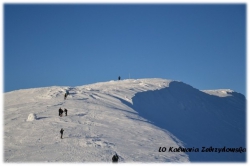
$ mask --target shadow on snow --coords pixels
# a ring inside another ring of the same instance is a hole
[[[243,95],[235,92],[229,94],[232,96],[225,97],[221,97],[210,95],[181,82],[174,81],[170,83],[169,87],[162,89],[137,93],[132,99],[132,104],[120,98],[119,100],[139,113],[139,116],[148,120],[158,127],[171,133],[180,140],[181,140],[185,148],[199,148],[199,152],[187,152],[191,162],[240,162],[246,161],[246,153],[220,152],[222,153],[214,152],[201,152],[203,147],[210,148],[208,147],[219,148],[237,148],[241,147],[246,148],[246,100]],[[164,147],[164,142],[162,142],[162,146]],[[175,152],[167,152],[171,154]]]

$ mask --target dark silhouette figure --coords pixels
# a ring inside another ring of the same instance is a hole
[[[65,116],[67,116],[67,113],[68,111],[65,107],[64,112],[65,112]]]
[[[64,97],[65,101],[67,97],[67,93],[65,93]]]
[[[118,79],[119,80],[122,78],[119,76]]]
[[[112,162],[115,163],[117,163],[119,158],[119,157],[116,153],[112,158]]]
[[[59,112],[59,116],[62,116],[63,112],[63,111],[60,107]]]
[[[61,139],[62,139],[63,133],[64,132],[63,127],[60,131],[61,135]]]
[[[63,111],[60,107],[59,112],[59,116],[62,117],[63,113]]]

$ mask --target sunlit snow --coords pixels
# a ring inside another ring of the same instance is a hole
[[[181,82],[163,79],[129,79],[125,80],[104,82],[74,87],[61,87],[57,86],[13,91],[4,94],[4,162],[111,162],[111,158],[116,152],[119,156],[119,162],[190,162],[197,161],[201,162],[214,161],[246,161],[246,153],[233,153],[169,152],[170,147],[202,148],[203,146],[208,147],[221,148],[225,147],[236,148],[246,146],[246,115],[245,96],[230,90],[201,91]],[[58,108],[68,109],[68,116],[58,117]],[[167,152],[159,152],[159,147],[167,147]],[[60,138],[60,128],[64,129],[63,139]],[[64,101],[64,94],[69,91],[69,96]]]

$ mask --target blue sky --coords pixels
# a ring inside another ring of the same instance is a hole
[[[51,86],[76,86],[113,80],[117,80],[118,76],[125,79],[131,78],[135,79],[144,78],[162,78],[182,81],[198,89],[204,90],[215,89],[232,89],[246,95],[246,4],[201,5],[171,4],[130,5],[100,4],[93,5],[87,4],[66,4],[62,5],[42,4],[24,5],[4,4],[4,92],[22,89]]]

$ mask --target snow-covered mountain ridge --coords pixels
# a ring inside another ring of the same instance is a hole
[[[201,91],[181,82],[163,79],[130,79],[118,81],[112,81],[74,87],[58,86],[12,91],[4,94],[4,162],[111,162],[112,155],[116,153],[120,156],[120,162],[172,162],[207,161],[246,161],[246,153],[211,153],[193,152],[189,153],[179,152],[159,152],[159,147],[182,147],[193,148],[212,147],[219,148],[228,147],[237,148],[246,146],[246,100],[244,96],[231,90],[211,90]],[[68,109],[68,116],[58,117],[58,111],[59,107]],[[36,114],[37,118],[33,121],[26,121],[30,113]],[[60,128],[64,128],[64,139],[60,139]],[[69,95],[66,100],[62,99],[67,89]]]

